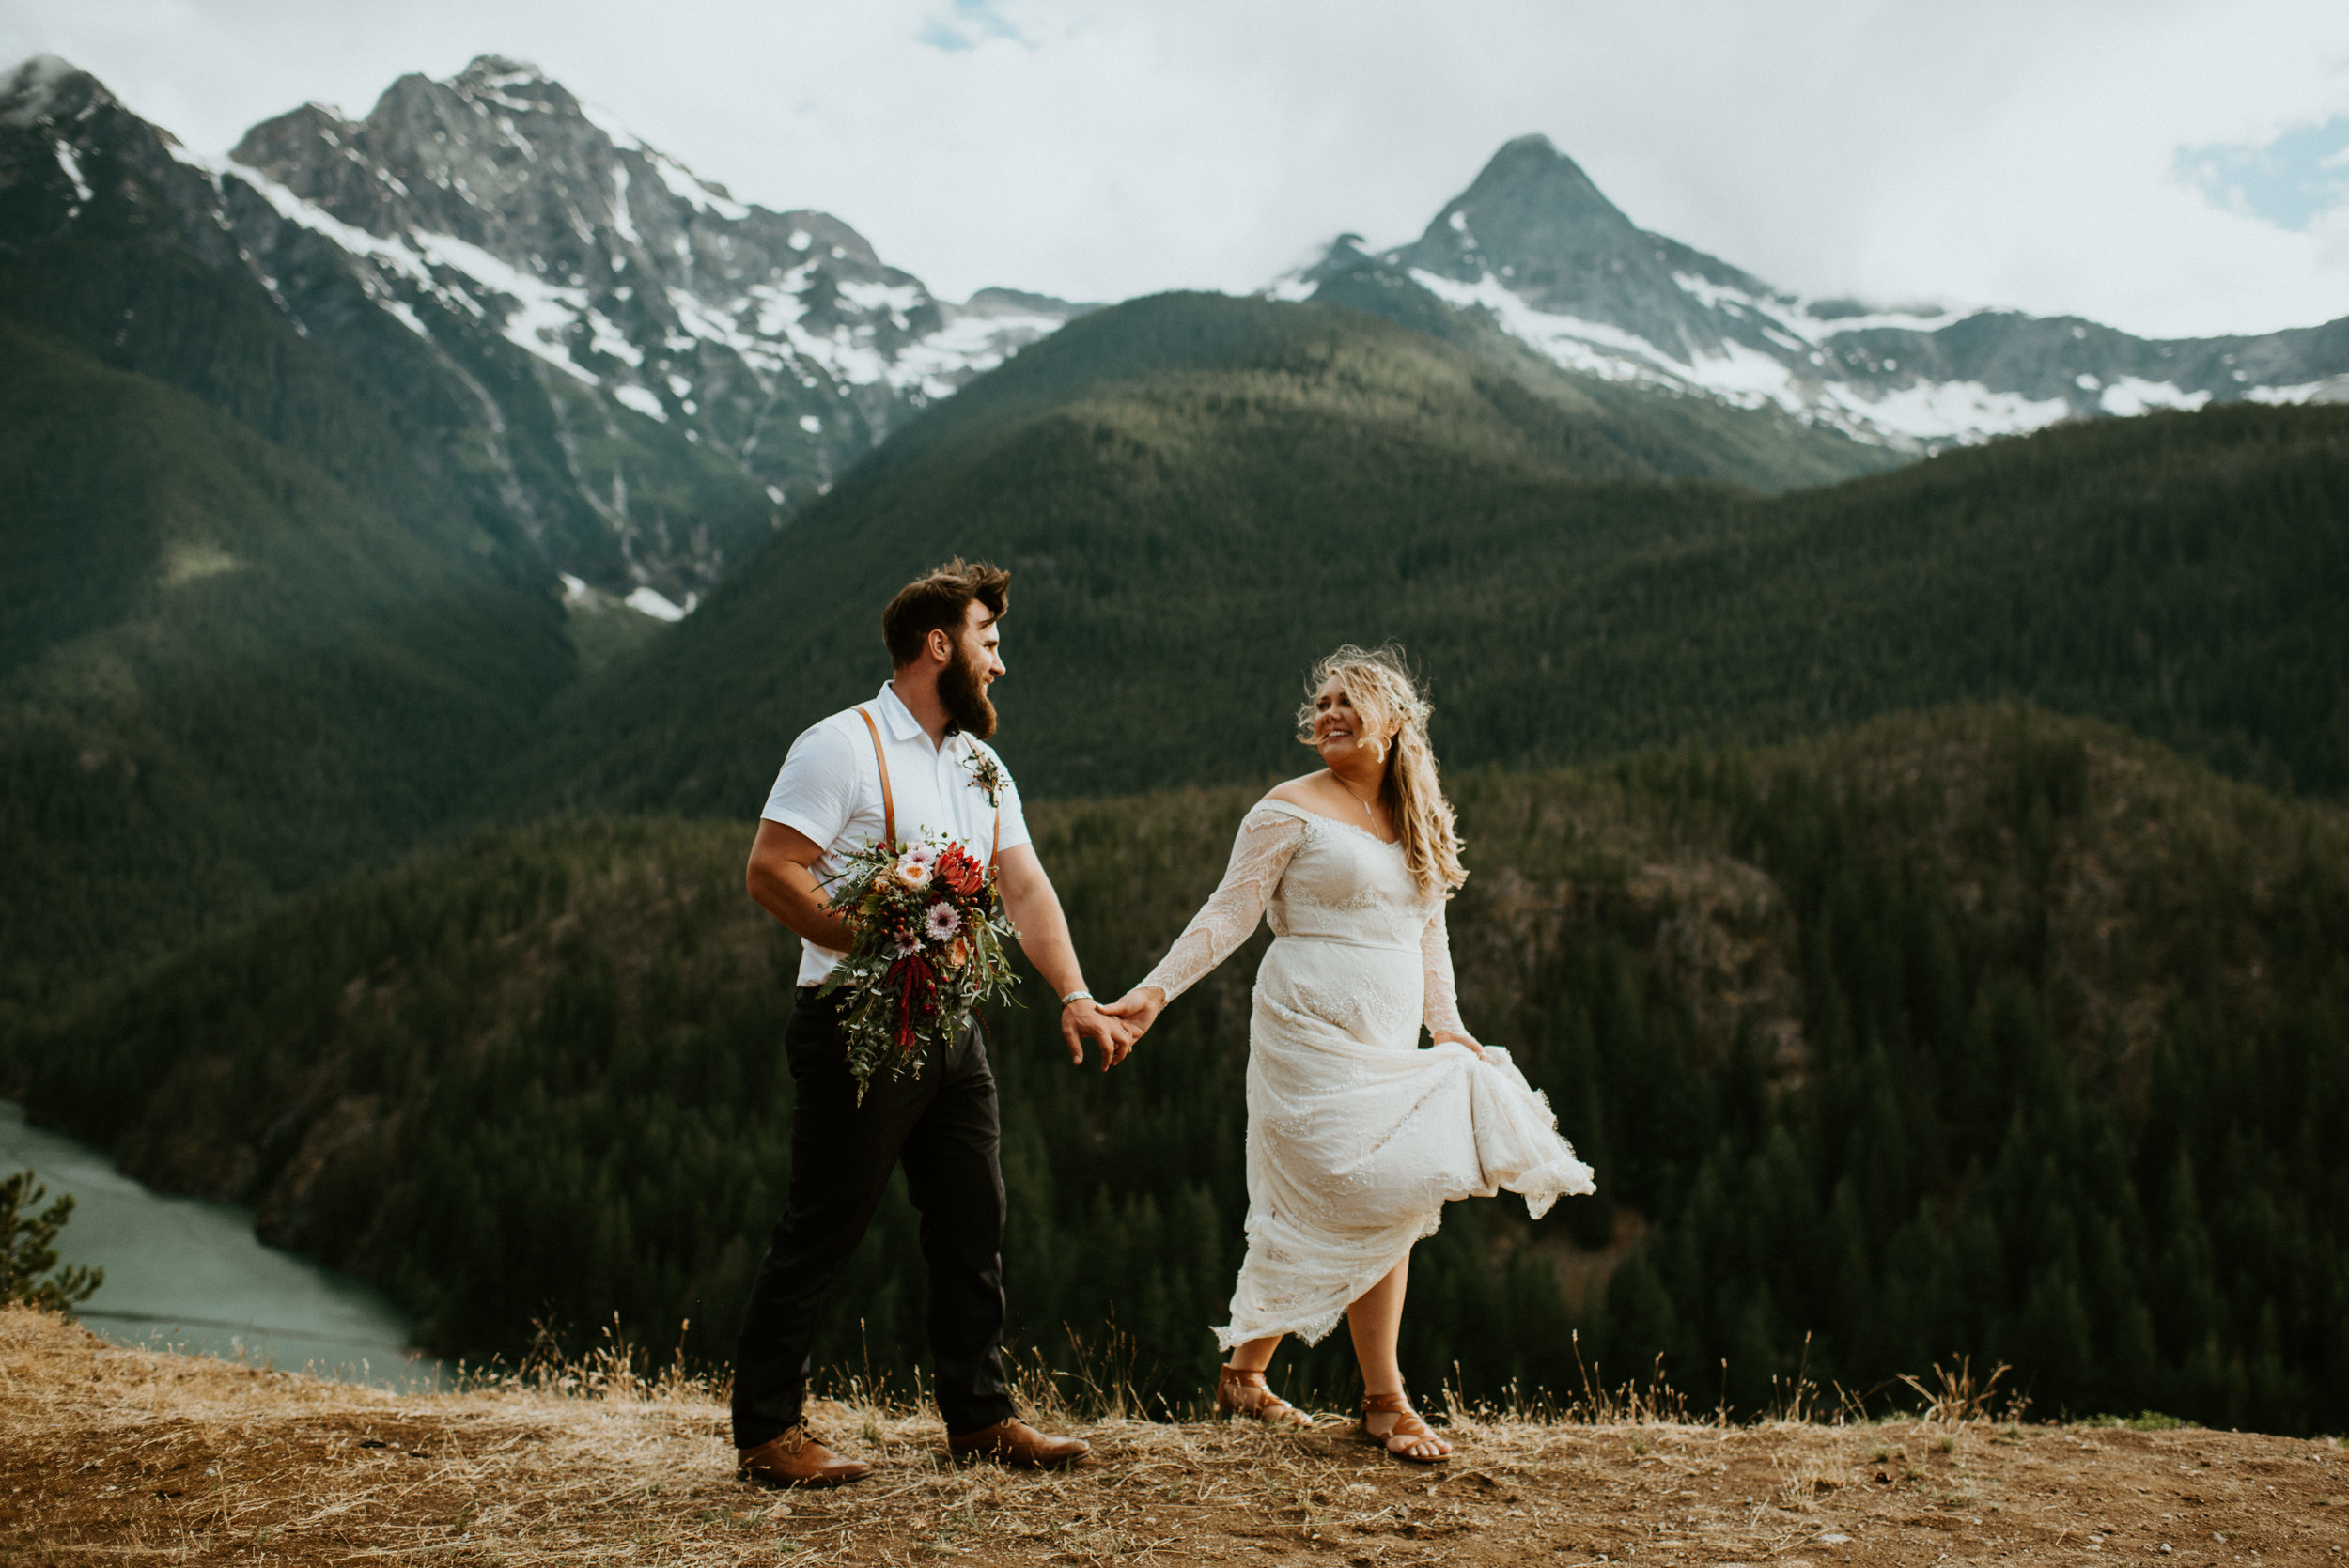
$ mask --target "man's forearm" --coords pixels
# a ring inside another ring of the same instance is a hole
[[[786,860],[774,862],[754,861],[749,868],[746,888],[753,899],[801,939],[833,952],[847,951],[854,939],[847,922],[833,909],[811,869]]]
[[[1085,986],[1064,911],[1050,880],[1031,851],[1024,847],[1004,866],[1002,885],[1004,909],[1020,934],[1021,948],[1057,997],[1066,998]],[[1087,1041],[1098,1044],[1102,1069],[1112,1067],[1128,1053],[1134,1032],[1121,1021],[1102,1014],[1092,1001],[1079,1000],[1061,1009],[1060,1027],[1074,1063],[1082,1064]]]
[[[1064,912],[1049,882],[1040,890],[1022,890],[1019,897],[1005,896],[1005,908],[1019,932],[1022,951],[1058,997],[1084,987],[1084,983]]]

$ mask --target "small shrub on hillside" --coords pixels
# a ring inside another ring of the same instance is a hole
[[[23,1304],[61,1312],[90,1297],[103,1282],[103,1270],[79,1266],[58,1269],[54,1242],[73,1210],[75,1198],[64,1193],[44,1211],[35,1212],[46,1193],[30,1169],[0,1180],[0,1304]]]

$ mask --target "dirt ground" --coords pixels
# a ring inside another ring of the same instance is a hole
[[[1292,1437],[1227,1425],[1104,1421],[1079,1428],[1096,1446],[1083,1468],[1042,1475],[947,1464],[937,1422],[899,1410],[828,1403],[817,1408],[818,1431],[879,1468],[864,1483],[829,1493],[769,1493],[734,1483],[723,1408],[699,1389],[591,1375],[572,1389],[515,1386],[451,1395],[402,1395],[163,1353],[113,1347],[54,1315],[0,1311],[0,1564],[101,1561],[524,1563],[977,1563],[1675,1564],[1879,1565],[1970,1561],[2340,1564],[2349,1568],[2349,1452],[2338,1443],[2208,1432],[1921,1421],[1839,1425],[1453,1421],[1457,1456],[1439,1470],[1408,1466],[1349,1442],[1337,1418]]]

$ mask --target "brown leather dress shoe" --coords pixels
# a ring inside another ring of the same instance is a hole
[[[1081,1461],[1089,1452],[1090,1444],[1081,1439],[1046,1436],[1018,1420],[1007,1420],[978,1431],[950,1437],[947,1443],[951,1453],[957,1457],[990,1457],[1013,1467],[1035,1468],[1063,1467]]]
[[[754,1449],[738,1451],[738,1479],[770,1487],[827,1487],[856,1481],[871,1473],[871,1465],[838,1457],[807,1434],[802,1424]]]

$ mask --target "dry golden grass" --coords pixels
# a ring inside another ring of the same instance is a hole
[[[1407,1466],[1347,1441],[1342,1421],[1291,1437],[1220,1423],[1081,1422],[1094,1461],[1074,1472],[1034,1474],[947,1464],[936,1419],[903,1407],[826,1401],[813,1414],[821,1434],[879,1468],[868,1482],[830,1493],[764,1493],[733,1482],[723,1405],[688,1380],[642,1378],[610,1358],[556,1375],[445,1395],[401,1395],[187,1357],[111,1346],[51,1314],[0,1311],[0,1564],[132,1561],[357,1563],[1587,1563],[1922,1564],[1968,1560],[2088,1563],[2149,1554],[2164,1563],[2349,1562],[2349,1455],[2334,1443],[2203,1432],[2008,1426],[1956,1419],[1848,1425],[1508,1420],[1455,1413],[1455,1460],[1439,1471]]]

